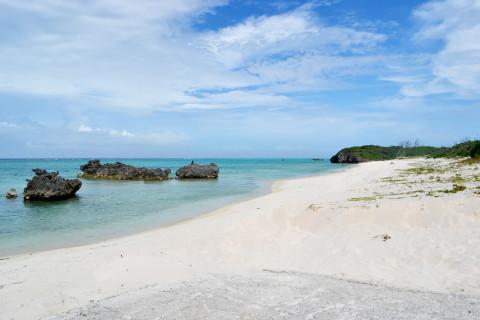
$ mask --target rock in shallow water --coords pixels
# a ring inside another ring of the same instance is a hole
[[[219,173],[219,169],[217,165],[213,163],[206,165],[200,165],[192,162],[192,164],[185,166],[181,168],[176,171],[176,176],[180,179],[213,179],[217,178]]]
[[[100,179],[123,180],[167,180],[171,170],[167,169],[163,170],[159,168],[149,169],[151,168],[139,168],[118,162],[111,164],[109,163],[102,165],[99,160],[91,160],[86,164],[80,166],[80,170],[84,173],[80,177],[90,179]]]
[[[79,179],[65,179],[58,174],[58,172],[48,172],[42,169],[34,169],[33,171],[36,175],[31,180],[27,180],[27,185],[24,191],[24,200],[32,200],[49,201],[66,199],[74,196],[76,192],[80,189],[82,184]]]
[[[17,196],[17,194],[16,189],[12,188],[5,194],[6,198],[11,199],[16,198]]]

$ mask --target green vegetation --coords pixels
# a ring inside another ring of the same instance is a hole
[[[448,190],[442,190],[439,192],[448,193],[455,193],[463,191],[467,189],[466,187],[462,185],[458,185],[454,184],[452,189]]]
[[[353,163],[369,161],[388,160],[405,157],[420,157],[437,158],[444,157],[448,158],[459,157],[480,157],[480,140],[470,141],[457,144],[451,147],[414,146],[406,145],[408,146],[393,146],[385,147],[374,145],[356,146],[342,149],[329,160],[333,163]]]
[[[470,156],[471,158],[475,158],[480,159],[480,142],[477,141],[477,143],[471,147],[470,152]]]
[[[360,158],[371,160],[388,160],[397,158],[402,157],[407,157],[426,156],[434,154],[438,148],[425,146],[423,147],[418,147],[404,148],[399,146],[395,146],[385,147],[373,145],[368,145],[364,146],[354,147],[342,149]]]
[[[461,163],[462,164],[466,164],[471,165],[476,164],[480,164],[480,156],[475,156],[475,157],[462,160]]]
[[[376,199],[376,197],[371,196],[369,197],[361,197],[347,199],[350,201],[375,201]]]
[[[469,157],[473,158],[480,155],[480,139],[475,141],[469,141],[457,144],[451,147],[444,150],[433,156],[434,157],[444,157],[448,158],[461,157]]]
[[[382,178],[379,180],[383,182],[394,183],[402,183],[406,182],[406,179],[403,179],[391,177],[384,177],[386,178]]]
[[[405,173],[412,174],[429,174],[437,172],[438,171],[434,168],[430,166],[421,166],[423,167],[418,167],[410,168],[405,170]],[[432,176],[431,178],[433,178]]]
[[[377,189],[370,195],[347,199],[350,201],[364,202],[363,206],[367,205],[368,201],[374,201],[375,206],[384,199],[394,199],[417,198],[433,197],[435,198],[455,194],[459,192],[480,196],[480,157],[462,159],[440,160],[432,159],[413,161],[409,161],[408,166],[403,168],[394,169],[395,174],[391,176],[386,176],[374,181],[382,188],[388,188],[385,190]],[[392,189],[388,187],[395,185]]]
[[[457,183],[462,183],[466,181],[464,178],[457,174],[458,175],[456,175],[452,178],[452,182]]]

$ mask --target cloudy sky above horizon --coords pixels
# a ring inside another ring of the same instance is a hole
[[[448,145],[466,137],[480,138],[480,0],[402,1],[321,0],[317,1],[201,0],[162,1],[158,0],[0,0],[0,158],[26,157],[328,157],[341,147],[362,144],[392,145],[404,140],[420,139],[423,144]]]

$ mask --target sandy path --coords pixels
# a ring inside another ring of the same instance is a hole
[[[402,189],[412,190],[433,188],[433,182],[423,182],[423,174],[410,178],[418,180],[414,186],[384,182],[382,178],[396,176],[400,170],[424,163],[422,160],[399,160],[392,162],[365,163],[343,171],[316,177],[286,181],[277,184],[271,194],[233,205],[193,220],[133,236],[108,241],[91,245],[23,255],[0,261],[0,319],[33,319],[58,313],[131,290],[155,284],[167,285],[192,280],[211,274],[227,276],[231,274],[247,274],[265,269],[314,273],[402,288],[480,296],[480,197],[469,191],[435,196],[416,195]],[[445,186],[451,187],[447,174],[442,174]],[[385,241],[377,235],[388,234],[391,238]],[[370,199],[375,194],[392,195]]]

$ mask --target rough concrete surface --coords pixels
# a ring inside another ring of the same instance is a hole
[[[51,320],[68,319],[255,319],[403,319],[407,320],[426,319],[480,319],[480,298],[449,294],[432,293],[391,288],[311,274],[288,272],[264,271],[240,275],[209,275],[192,281],[184,282],[168,287],[160,285],[152,286],[94,302],[82,308],[71,310],[63,314],[47,318]]]

